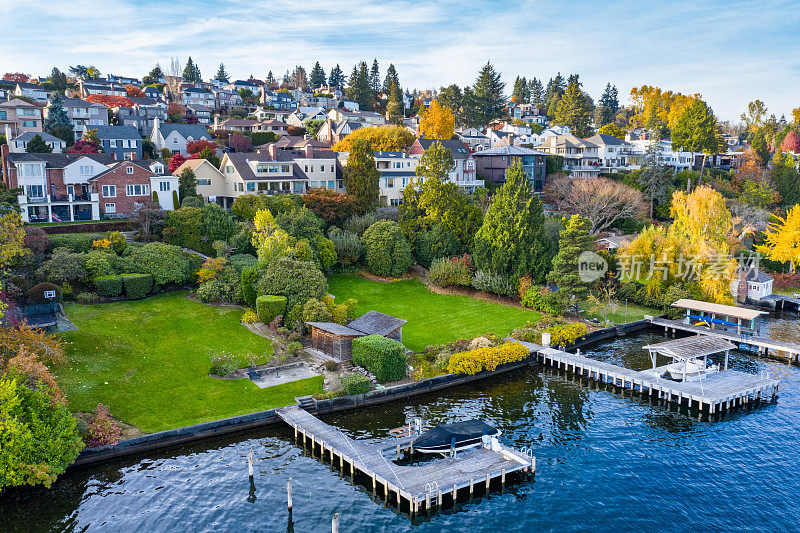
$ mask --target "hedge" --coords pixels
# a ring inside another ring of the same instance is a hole
[[[145,274],[136,273],[132,274],[122,274],[122,278],[126,294],[131,299],[139,299],[143,298],[152,290],[154,283],[153,276],[150,274]]]
[[[372,373],[380,383],[403,379],[406,375],[406,362],[405,347],[398,341],[378,335],[370,335],[354,339],[352,343],[352,360],[354,364],[364,367]]]
[[[501,364],[523,360],[530,355],[529,350],[519,343],[513,342],[506,342],[505,344],[481,348],[453,354],[448,361],[448,372],[473,375],[483,370],[493,371]]]
[[[98,294],[104,297],[115,297],[121,295],[123,288],[123,281],[121,276],[117,275],[108,275],[104,276],[97,276],[93,281],[97,289]]]
[[[104,238],[103,233],[67,233],[63,234],[51,235],[48,247],[48,251],[52,251],[58,248],[66,248],[73,252],[86,252],[92,249],[93,242]]]
[[[361,394],[370,391],[370,382],[366,375],[355,373],[344,376],[341,380],[342,388],[347,395]]]
[[[255,308],[256,306],[257,293],[254,286],[258,278],[258,270],[254,267],[246,268],[241,271],[240,284],[243,299],[250,307]]]
[[[173,190],[172,196],[173,204],[173,209],[177,211],[180,207],[179,199],[177,190]]]
[[[286,310],[287,300],[286,296],[266,295],[256,297],[256,310],[260,320],[263,324],[268,324],[273,321],[276,316],[285,314]]]

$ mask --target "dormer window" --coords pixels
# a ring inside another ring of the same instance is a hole
[[[134,168],[130,165],[126,167],[126,173],[129,174],[133,174],[134,170]]]

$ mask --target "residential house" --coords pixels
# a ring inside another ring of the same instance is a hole
[[[545,186],[546,166],[546,153],[539,151],[511,145],[506,145],[479,151],[473,154],[477,169],[477,179],[484,179],[491,180],[496,184],[501,184],[505,182],[505,172],[510,165],[515,162],[521,163],[522,167],[530,182],[534,191],[538,193],[543,192]]]
[[[36,84],[17,82],[13,94],[18,97],[22,96],[30,98],[39,103],[44,104],[48,102],[48,91],[40,85]]]
[[[175,206],[173,191],[177,194],[179,178],[171,175],[158,175],[153,173],[144,161],[120,161],[110,164],[107,170],[92,177],[88,181],[93,185],[93,191],[99,195],[99,202],[100,208],[106,217],[115,218],[125,218],[134,214],[138,208],[154,200],[165,210],[173,210]]]
[[[153,128],[149,139],[155,144],[156,149],[160,150],[165,148],[169,150],[174,154],[180,153],[185,156],[189,155],[186,148],[188,142],[192,141],[205,140],[212,141],[213,137],[207,128],[201,124],[189,124],[163,123],[157,118],[153,124]]]
[[[27,146],[28,144],[34,136],[39,135],[44,141],[47,146],[51,149],[52,153],[63,153],[66,149],[66,143],[65,141],[46,132],[27,132],[10,140],[9,143],[11,153],[22,153],[27,151]],[[6,124],[7,132],[10,131],[10,127]]]
[[[747,269],[739,268],[734,279],[731,280],[730,289],[735,301],[742,303],[754,303],[763,298],[772,294],[773,288],[773,278],[758,268],[751,268]]]
[[[285,123],[288,117],[292,112],[288,110],[282,109],[270,109],[262,107],[258,107],[253,114],[257,120],[263,121],[270,120],[277,120]]]
[[[642,163],[647,156],[648,151],[652,152],[653,157],[655,157],[659,166],[666,166],[676,172],[684,170],[691,170],[695,162],[695,153],[686,151],[674,151],[670,140],[659,140],[652,138],[646,139],[636,139],[626,142],[633,147],[633,153],[627,158],[629,170],[641,168]],[[625,139],[629,139],[628,134]]]
[[[258,147],[257,150],[265,149],[271,144],[274,144],[278,150],[305,150],[307,146],[311,146],[315,149],[325,149],[330,147],[324,143],[311,138],[308,135],[304,136],[291,136],[287,135],[282,137],[274,143],[270,143],[266,145]]]
[[[205,88],[189,86],[182,89],[182,103],[188,105],[197,104],[205,106],[210,108],[215,106],[216,98],[214,94],[211,90]]]
[[[211,90],[214,95],[215,99],[214,107],[217,112],[224,113],[229,113],[234,108],[243,106],[243,101],[238,92],[232,90],[222,89]]]
[[[173,172],[173,176],[179,177],[186,169],[190,169],[195,175],[197,182],[196,192],[202,196],[207,203],[216,203],[223,207],[229,207],[226,204],[226,182],[225,177],[219,169],[205,159],[188,159]]]
[[[491,148],[491,143],[488,137],[476,128],[462,128],[455,131],[456,136],[469,147],[472,152],[475,152]]]
[[[455,163],[455,167],[449,174],[449,180],[468,191],[472,192],[475,188],[484,186],[483,180],[478,180],[476,170],[476,160],[472,155],[468,147],[463,141],[457,140],[437,140],[433,139],[419,138],[414,143],[409,150],[409,154],[420,157],[435,143],[437,142],[450,151],[453,157]]]
[[[285,122],[278,120],[268,120],[261,122],[261,132],[271,132],[277,135],[281,136],[285,136],[288,134],[288,130],[289,124]]]
[[[43,119],[42,108],[36,105],[17,98],[8,101],[0,103],[0,125],[3,126],[3,131],[6,131],[5,126],[10,126],[12,136],[17,136],[29,132],[39,132],[43,131]]]
[[[546,137],[536,148],[548,154],[560,156],[564,158],[563,169],[571,172],[571,176],[587,178],[597,177],[600,169],[600,161],[596,144],[570,134],[568,135],[557,135]]]
[[[350,111],[359,111],[360,109],[360,105],[359,103],[352,100],[349,100],[345,99],[343,100],[342,101],[342,107],[347,110]]]
[[[486,134],[489,140],[490,147],[510,146],[515,144],[516,134],[512,132],[506,131],[489,129]]]
[[[379,179],[381,205],[396,206],[401,204],[403,200],[402,193],[404,188],[417,178],[416,169],[419,163],[419,159],[404,152],[375,151],[374,156],[377,168],[381,175]]]
[[[285,193],[303,194],[307,188],[308,179],[291,158],[282,156],[280,151],[273,144],[269,150],[260,152],[246,153],[225,153],[220,164],[220,170],[225,175],[226,189],[226,203],[232,203],[234,198],[246,194],[266,194],[271,195]]]
[[[155,119],[162,121],[166,120],[167,112],[167,103],[162,100],[148,97],[128,97],[134,104],[130,107],[119,107],[112,109],[116,114],[118,121],[123,125],[136,127],[142,137],[147,136],[152,130]]]
[[[596,134],[586,140],[594,144],[598,147],[598,155],[600,163],[599,172],[615,173],[619,171],[628,169],[629,161],[629,157],[636,156],[635,146],[611,135],[603,134]]]
[[[222,88],[229,91],[249,90],[258,95],[260,89],[259,85],[247,80],[236,80],[223,86]]]
[[[342,168],[338,161],[337,154],[331,150],[315,147],[312,139],[301,148],[286,150],[279,150],[279,159],[291,157],[299,169],[308,179],[308,188],[323,188],[330,189],[340,192],[344,192],[344,188]]]
[[[214,113],[213,109],[205,105],[199,104],[187,104],[186,109],[196,116],[200,124],[208,125],[211,124]]]
[[[112,82],[123,85],[133,85],[137,86],[141,85],[141,81],[137,78],[124,76],[119,76],[111,74],[106,74],[106,81]]]
[[[148,86],[143,89],[146,97],[153,98],[159,100],[164,100],[164,95],[163,91],[159,91],[156,87]]]
[[[368,126],[378,126],[385,125],[387,122],[385,116],[379,113],[370,111],[351,111],[345,108],[333,108],[326,114],[332,121],[337,122],[347,121],[352,122],[359,122]]]
[[[113,159],[118,161],[127,160],[135,160],[142,159],[142,139],[137,128],[133,126],[97,126],[97,135],[100,140],[104,152]]]
[[[298,102],[300,107],[320,108],[328,109],[337,107],[339,100],[332,96],[318,94],[311,96],[305,96],[299,99]]]
[[[83,220],[98,220],[100,216],[98,195],[92,193],[90,178],[106,170],[113,161],[103,154],[48,154],[10,153],[8,144],[0,147],[4,184],[8,188],[22,188],[22,193],[17,196],[21,216],[24,222],[53,222]]]
[[[82,99],[61,97],[62,106],[71,122],[76,139],[81,138],[87,129],[93,129],[99,126],[109,125],[108,116],[108,108],[101,104],[88,102]],[[52,102],[48,102],[47,106],[44,109],[44,117],[48,118]]]
[[[292,126],[304,127],[307,122],[311,120],[325,120],[328,116],[326,113],[324,108],[320,107],[298,107],[287,119],[287,123]]]
[[[328,118],[325,124],[322,125],[317,134],[316,139],[321,142],[326,143],[331,146],[335,144],[357,129],[362,128],[365,124],[361,122],[356,122],[346,121],[335,122]]]
[[[266,89],[266,86],[262,87],[260,100],[261,104],[279,110],[292,110],[296,107],[293,99],[290,93],[281,91],[271,91]]]
[[[508,109],[510,118],[522,120],[528,122],[540,124],[544,126],[547,124],[547,113],[545,109],[540,109],[537,105],[526,103],[520,104],[510,103]]]
[[[78,93],[81,98],[85,98],[92,94],[116,96],[127,96],[127,91],[123,85],[115,82],[104,80],[90,80],[78,79]]]

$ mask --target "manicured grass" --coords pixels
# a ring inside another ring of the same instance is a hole
[[[663,313],[661,310],[628,303],[627,308],[624,301],[622,302],[617,302],[616,308],[612,311],[607,312],[606,317],[608,321],[614,324],[622,324],[627,322],[631,322],[643,319],[644,315],[657,316]],[[580,315],[586,318],[596,318],[602,322],[604,318],[602,311],[591,312],[591,304],[587,302],[583,302],[580,307],[584,312]]]
[[[251,353],[263,356],[272,352],[271,341],[248,331],[240,322],[242,311],[236,308],[214,307],[187,300],[185,292],[163,295],[138,301],[86,306],[68,303],[64,309],[79,330],[65,333],[69,363],[54,369],[68,397],[71,410],[90,411],[100,402],[110,407],[112,415],[149,433],[291,404],[294,397],[322,392],[322,376],[315,377],[261,390],[248,379],[224,380],[209,377],[210,351],[225,351],[241,356]]]
[[[427,345],[448,343],[459,338],[470,338],[490,332],[506,337],[515,328],[540,319],[541,313],[510,306],[492,303],[464,296],[441,295],[432,292],[420,281],[402,281],[387,283],[372,281],[354,275],[348,276],[336,275],[329,277],[329,289],[339,302],[352,297],[359,301],[359,314],[373,310],[401,318],[408,321],[403,327],[403,344],[416,352],[422,351]]]

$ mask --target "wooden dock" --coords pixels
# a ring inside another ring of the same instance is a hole
[[[769,350],[781,352],[788,355],[788,360],[799,362],[800,354],[800,344],[757,336],[738,333],[721,329],[713,329],[706,327],[687,324],[679,320],[672,320],[664,318],[654,318],[649,321],[654,325],[664,327],[666,331],[673,330],[678,330],[691,333],[717,337],[725,339],[737,345],[749,345],[757,348],[759,353],[767,353]]]
[[[502,445],[500,451],[485,450],[481,448],[459,452],[456,457],[431,460],[418,466],[402,466],[395,463],[389,458],[399,456],[409,445],[412,438],[391,439],[377,444],[368,444],[351,439],[343,434],[338,428],[328,425],[296,405],[277,409],[276,414],[294,429],[295,440],[301,440],[304,450],[309,444],[312,456],[318,452],[321,460],[329,459],[331,465],[338,466],[342,472],[349,471],[352,480],[357,473],[371,479],[373,494],[380,494],[381,488],[386,502],[394,499],[400,512],[405,507],[412,516],[424,509],[441,508],[445,499],[449,502],[455,502],[459,495],[471,496],[477,491],[488,492],[493,484],[497,487],[504,485],[509,474],[533,473],[535,469],[535,457]]]
[[[762,402],[771,401],[777,393],[779,384],[778,380],[733,370],[722,371],[708,374],[699,382],[679,382],[661,378],[659,372],[651,370],[637,371],[548,347],[544,348],[535,344],[523,342],[541,363],[598,381],[674,403],[682,404],[702,410],[707,409],[710,415],[754,402]]]

